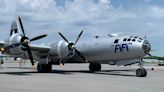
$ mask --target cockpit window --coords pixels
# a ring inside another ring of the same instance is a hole
[[[141,40],[138,40],[138,42],[141,42]]]
[[[123,41],[126,41],[127,39],[128,38],[124,38]]]
[[[18,30],[17,29],[13,29],[12,31],[11,29],[10,36],[13,34],[18,33]]]
[[[136,41],[136,39],[132,39],[132,41]]]
[[[98,37],[100,36],[95,36],[96,39],[100,38]]]
[[[131,41],[130,37],[128,40],[129,41]]]
[[[115,39],[114,43],[118,43],[119,39]]]
[[[142,40],[144,39],[140,38],[138,39]]]

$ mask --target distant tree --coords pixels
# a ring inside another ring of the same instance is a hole
[[[155,59],[160,60],[164,60],[164,57],[154,56],[150,56],[152,57],[146,57],[143,59]]]

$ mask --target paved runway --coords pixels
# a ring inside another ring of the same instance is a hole
[[[19,69],[19,65],[15,63],[5,63],[3,67],[4,68],[0,70],[0,92],[163,92],[164,90],[164,68],[157,67],[156,66],[154,71],[153,72],[150,68],[152,67],[147,67],[148,71],[148,76],[144,78],[136,77],[135,74],[135,69],[137,69],[138,68],[133,66],[123,67],[119,67],[106,65],[102,65],[103,69],[101,72],[92,73],[88,72],[88,64],[67,64],[63,67],[57,66],[53,66],[53,72],[51,73],[39,73],[31,67],[30,63],[26,63],[26,65]]]

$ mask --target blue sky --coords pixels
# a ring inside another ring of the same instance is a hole
[[[69,40],[75,40],[76,37],[80,31],[80,30],[84,29],[84,34],[82,39],[87,36],[94,35],[100,34],[98,35],[103,35],[111,33],[116,33],[122,35],[131,35],[144,36],[146,34],[152,45],[152,49],[157,51],[150,52],[154,55],[164,56],[164,29],[164,0],[0,0],[0,39],[2,40],[8,37],[10,28],[12,21],[17,20],[17,16],[21,16],[26,32],[29,37],[33,37],[42,34],[46,33],[50,36],[34,43],[46,43],[50,42],[57,41],[61,39],[58,34],[59,31],[65,34]]]

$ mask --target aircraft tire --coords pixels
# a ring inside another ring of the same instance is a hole
[[[50,63],[46,64],[38,64],[37,69],[39,73],[48,73],[52,71],[52,64]]]
[[[139,77],[146,77],[147,75],[147,70],[144,68],[140,68],[136,70],[136,76]]]
[[[90,63],[89,68],[91,72],[97,71],[101,71],[101,64],[99,63]]]
[[[47,71],[48,73],[52,72],[52,63],[50,61],[47,65]]]

